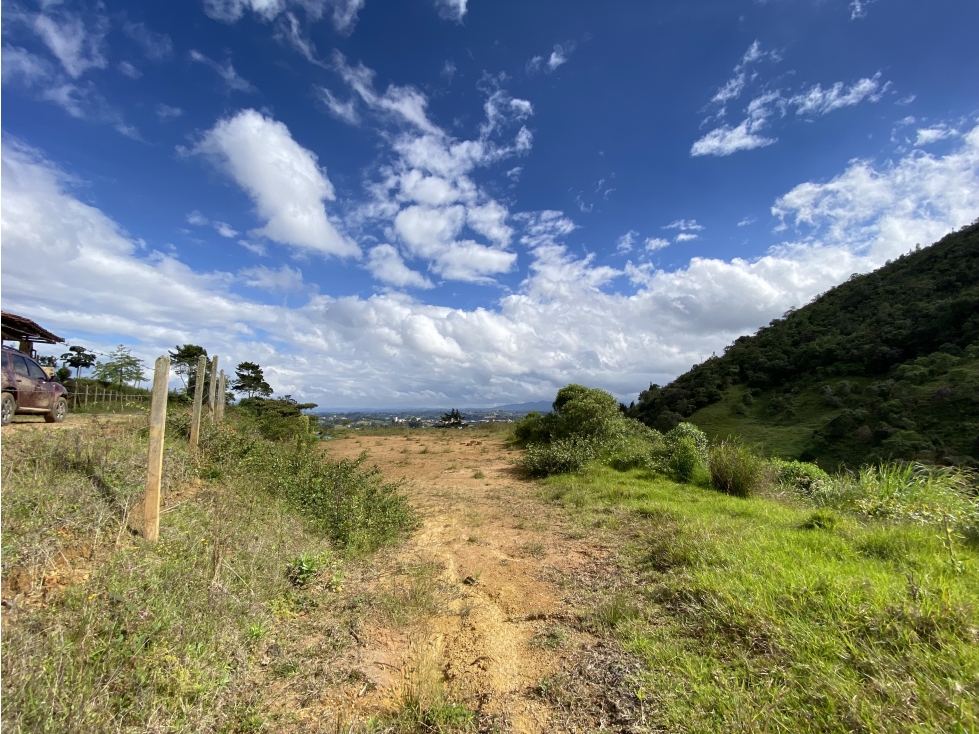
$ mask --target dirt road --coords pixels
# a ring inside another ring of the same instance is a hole
[[[329,444],[331,458],[354,458],[365,449],[389,478],[405,477],[405,490],[424,524],[403,546],[378,558],[361,576],[346,579],[344,594],[363,594],[375,612],[355,635],[357,640],[332,667],[345,672],[351,684],[333,687],[296,722],[312,731],[314,723],[334,721],[332,731],[357,724],[416,702],[422,708],[460,704],[478,713],[480,729],[519,732],[586,731],[604,722],[603,703],[587,699],[608,696],[582,669],[601,675],[614,655],[583,623],[582,588],[593,586],[596,575],[607,573],[607,553],[591,535],[571,527],[559,511],[538,499],[538,485],[521,477],[512,464],[517,454],[507,449],[500,434],[480,435],[454,430],[445,432],[413,431],[405,436],[357,436]]]

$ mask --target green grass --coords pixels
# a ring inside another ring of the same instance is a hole
[[[835,411],[823,403],[815,389],[805,391],[794,399],[793,406],[795,413],[793,417],[771,415],[767,406],[771,399],[782,393],[774,390],[766,391],[754,399],[751,406],[745,406],[741,399],[747,388],[739,385],[725,390],[721,401],[695,412],[688,420],[703,430],[713,442],[734,435],[740,436],[748,445],[760,445],[767,456],[796,460],[809,446],[813,431],[822,426]],[[870,381],[857,378],[847,378],[855,384]]]
[[[555,476],[542,483],[545,495],[564,504],[584,524],[626,529],[625,556],[643,580],[624,597],[622,589],[596,607],[595,626],[611,630],[642,663],[643,671],[636,683],[649,721],[662,730],[682,732],[749,731],[874,732],[975,732],[979,726],[979,553],[956,537],[952,563],[944,536],[935,526],[862,521],[853,516],[759,497],[742,499],[697,486],[679,484],[640,470],[624,473],[593,467],[582,476]]]
[[[149,545],[129,529],[126,514],[138,507],[143,493],[147,452],[145,418],[91,423],[55,431],[26,431],[3,436],[2,565],[5,589],[16,581],[20,593],[5,605],[2,630],[3,731],[26,732],[168,731],[180,732],[257,730],[262,724],[256,712],[263,692],[244,683],[258,645],[277,625],[330,601],[341,583],[339,558],[394,541],[413,524],[405,503],[376,473],[353,462],[330,463],[303,441],[275,443],[259,438],[229,410],[230,425],[204,427],[199,458],[189,455],[179,415],[168,421],[159,543]],[[88,579],[72,574],[88,568]],[[284,666],[275,675],[291,674]],[[356,523],[356,534],[344,529]]]

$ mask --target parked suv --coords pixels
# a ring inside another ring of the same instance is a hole
[[[0,414],[0,424],[7,426],[15,414],[42,414],[48,423],[64,421],[67,411],[66,388],[48,376],[39,364],[29,356],[15,349],[4,346],[2,350],[2,414]]]

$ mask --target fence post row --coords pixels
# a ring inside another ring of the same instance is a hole
[[[218,356],[216,355],[212,358],[211,370],[208,387],[209,391],[208,407],[212,418],[213,419],[215,407],[216,391],[218,375]]]
[[[147,541],[157,542],[159,534],[160,493],[161,484],[163,455],[170,363],[169,357],[164,355],[157,358],[155,366],[150,415],[148,461],[145,496],[144,501],[144,537]]]
[[[191,451],[196,451],[199,442],[200,426],[207,359],[205,355],[201,354],[198,360],[193,405],[191,429],[189,442]]]

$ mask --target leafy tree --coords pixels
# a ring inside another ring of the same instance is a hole
[[[90,368],[96,363],[96,355],[87,351],[85,347],[76,345],[69,347],[69,351],[61,355],[60,358],[63,364],[76,370],[76,379],[80,378],[80,370],[83,368]]]
[[[185,385],[186,393],[193,395],[196,386],[198,363],[200,355],[207,357],[207,350],[200,346],[191,344],[176,345],[175,349],[168,352],[175,371]],[[206,380],[210,373],[210,361],[206,362],[204,379]]]
[[[233,391],[239,393],[245,393],[247,398],[271,396],[273,392],[272,387],[265,381],[262,368],[257,363],[245,362],[240,362],[236,369],[236,378],[230,387]]]
[[[120,345],[111,352],[106,362],[96,362],[93,373],[97,379],[121,386],[130,382],[135,384],[146,379],[144,373],[145,365],[141,360],[133,356],[127,347]]]
[[[53,356],[39,356],[36,360],[38,363],[44,366],[53,367],[51,368],[57,367],[57,358]]]
[[[556,426],[557,437],[576,435],[592,440],[604,441],[613,437],[621,427],[621,416],[618,403],[612,395],[602,390],[590,388],[575,384],[570,384],[560,389],[553,404],[553,414],[557,417]]]
[[[457,427],[462,425],[464,418],[458,409],[453,408],[450,412],[444,414],[441,419],[442,427]]]

